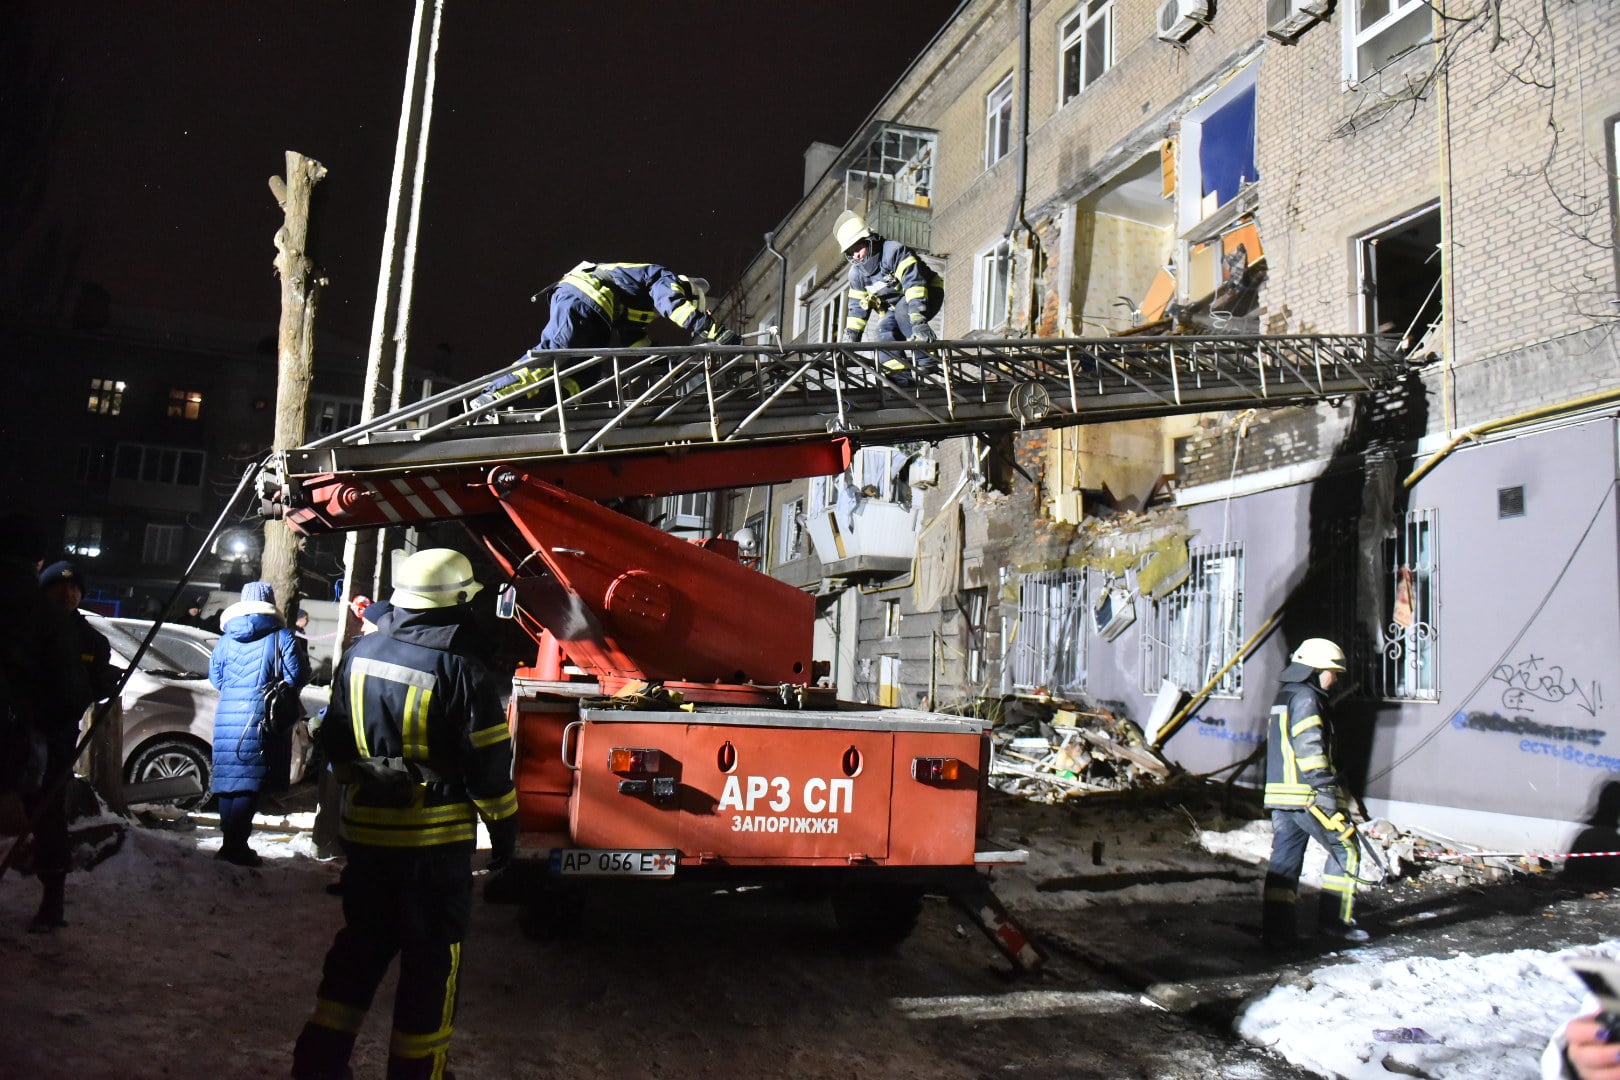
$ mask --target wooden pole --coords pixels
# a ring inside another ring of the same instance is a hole
[[[281,311],[278,342],[278,375],[273,448],[278,451],[304,443],[314,347],[314,330],[320,289],[326,284],[308,254],[310,202],[313,188],[328,172],[319,162],[296,151],[286,151],[286,177],[271,176],[268,186],[284,212],[284,223],[275,236],[275,266],[281,281]],[[286,621],[290,626],[298,608],[298,560],[302,540],[279,519],[266,521],[261,577],[272,585]]]

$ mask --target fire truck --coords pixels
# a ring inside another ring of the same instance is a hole
[[[977,718],[840,701],[823,681],[828,666],[812,655],[815,596],[744,564],[735,538],[681,539],[625,512],[642,498],[753,487],[842,472],[858,447],[1226,408],[1299,404],[1380,388],[1399,376],[1402,363],[1368,336],[1049,339],[942,342],[929,347],[940,367],[918,384],[897,385],[862,345],[752,345],[530,353],[505,369],[304,446],[275,453],[257,482],[264,512],[304,534],[457,521],[503,575],[497,603],[535,641],[535,662],[515,671],[510,708],[528,920],[538,930],[567,917],[571,899],[610,883],[686,881],[780,884],[830,897],[840,929],[870,944],[894,944],[912,931],[924,894],[954,900],[1020,970],[1039,966],[1041,954],[991,892],[988,873],[1023,856],[982,846],[990,722]]]

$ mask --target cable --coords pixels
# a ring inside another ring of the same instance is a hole
[[[1539,616],[1566,575],[1615,489],[1615,482],[1611,481],[1592,516],[1565,562],[1539,603],[1523,624],[1517,633],[1466,696],[1461,699],[1460,707],[1465,707],[1482,689],[1526,634]],[[1409,759],[1450,726],[1452,713],[1448,709],[1448,714],[1410,749],[1395,759],[1383,769],[1368,776],[1364,784],[1369,784],[1385,776]]]

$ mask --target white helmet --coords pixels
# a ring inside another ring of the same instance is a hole
[[[697,309],[701,311],[707,310],[707,296],[710,286],[708,281],[701,277],[689,277],[685,275],[679,275],[680,279],[686,283],[692,294],[692,302]]]
[[[403,561],[396,572],[391,602],[396,608],[419,610],[449,607],[467,602],[483,588],[474,578],[470,563],[466,557],[453,549],[431,548],[416,552]]]
[[[1293,662],[1319,670],[1344,672],[1344,653],[1338,645],[1328,639],[1320,638],[1308,638],[1301,642],[1289,659]]]
[[[846,253],[861,240],[871,235],[870,229],[862,216],[853,210],[846,210],[835,220],[834,235],[841,251]]]

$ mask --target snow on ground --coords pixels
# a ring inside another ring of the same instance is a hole
[[[1380,961],[1374,948],[1364,960],[1318,969],[1251,1002],[1238,1022],[1238,1032],[1252,1043],[1269,1047],[1290,1062],[1323,1075],[1348,1080],[1385,1080],[1394,1073],[1434,1079],[1538,1077],[1540,1054],[1553,1030],[1580,1010],[1585,992],[1560,958],[1565,954],[1527,950],[1445,959],[1417,957]],[[1620,941],[1611,941],[1579,953],[1620,956]]]

